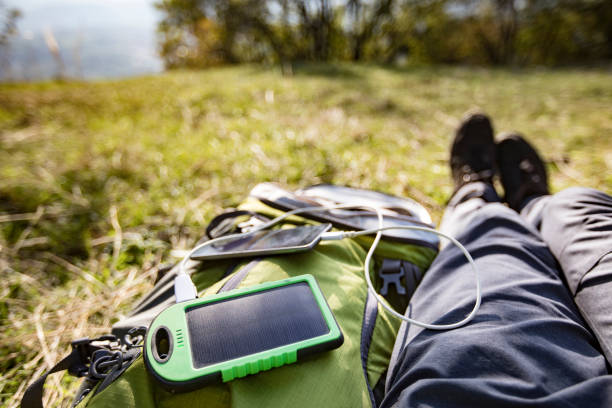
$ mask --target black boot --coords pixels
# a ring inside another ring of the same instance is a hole
[[[550,194],[548,186],[546,169],[544,163],[536,151],[521,135],[514,133],[511,133],[500,136],[501,140],[497,145],[497,164],[501,177],[501,181],[505,191],[505,200],[512,209],[519,211],[527,198],[534,196],[538,196]]]
[[[493,177],[495,173],[495,144],[493,138],[493,129],[490,120],[485,114],[479,113],[474,113],[466,117],[456,132],[454,140],[452,144],[451,151],[450,162],[452,175],[454,182],[454,193],[466,184],[471,182],[478,181],[492,183]]]

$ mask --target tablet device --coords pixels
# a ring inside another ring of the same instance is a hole
[[[292,228],[255,231],[216,240],[209,245],[204,245],[193,253],[190,258],[196,260],[248,257],[281,254],[308,251],[318,244],[323,233],[331,229],[331,224],[327,224],[299,226]]]
[[[148,329],[144,347],[144,358],[148,371],[163,385],[172,391],[186,391],[198,388],[209,382],[220,381],[224,382],[299,361],[309,354],[322,352],[339,347],[343,342],[343,335],[313,275],[302,275],[296,277],[231,291],[172,305],[159,314]]]

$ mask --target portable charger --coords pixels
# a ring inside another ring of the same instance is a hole
[[[148,330],[145,343],[145,361],[148,369],[160,382],[172,391],[186,391],[212,381],[228,381],[298,361],[307,355],[337,348],[343,343],[343,335],[313,275],[300,276],[178,303],[166,309],[157,316]]]

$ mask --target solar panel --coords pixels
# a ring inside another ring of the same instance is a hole
[[[307,282],[298,282],[288,285],[269,289],[194,307],[186,311],[188,332],[190,340],[193,364],[196,369],[271,349],[326,334],[330,332],[321,310]]]

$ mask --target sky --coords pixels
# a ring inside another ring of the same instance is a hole
[[[6,6],[19,9],[23,15],[18,22],[18,37],[11,43],[9,68],[0,73],[0,79],[43,79],[57,76],[60,70],[66,76],[86,79],[119,77],[154,73],[163,70],[163,64],[156,52],[155,29],[160,16],[153,6],[154,0],[3,0]],[[44,37],[44,32],[51,33],[58,43],[62,59],[63,69],[53,58],[46,45]]]

